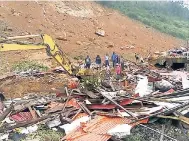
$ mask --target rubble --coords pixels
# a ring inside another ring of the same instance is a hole
[[[189,100],[187,80],[182,81],[184,75],[187,76],[187,73],[170,72],[169,70],[152,68],[146,64],[136,64],[129,61],[125,61],[126,66],[122,74],[123,76],[121,80],[116,80],[115,76],[111,73],[110,79],[103,76],[99,77],[101,82],[91,81],[87,79],[80,82],[76,79],[70,78],[70,82],[68,81],[68,85],[61,89],[54,88],[55,92],[48,95],[31,94],[24,97],[15,99],[2,101],[3,107],[0,116],[0,120],[2,124],[0,127],[0,131],[3,135],[2,138],[7,138],[7,133],[15,133],[18,129],[20,130],[19,134],[29,134],[38,130],[38,126],[43,124],[48,128],[54,130],[63,130],[66,134],[61,140],[89,140],[87,139],[105,141],[111,138],[123,138],[128,135],[130,135],[130,131],[136,126],[145,124],[152,122],[151,118],[170,119],[177,120],[185,124],[188,124],[188,117],[185,116],[189,111],[187,107],[189,107]],[[2,77],[1,81],[6,79],[6,77]],[[58,72],[59,73],[64,73],[64,70]],[[52,74],[57,72],[53,70]],[[179,77],[175,80],[175,76]],[[78,83],[77,83],[72,84],[73,81]],[[11,75],[8,78],[15,76]],[[30,78],[30,75],[25,76]],[[159,134],[163,134],[160,131]],[[142,126],[144,128],[148,127]]]

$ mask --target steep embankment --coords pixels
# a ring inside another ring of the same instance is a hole
[[[141,54],[145,57],[150,51],[152,52],[160,50],[166,50],[170,48],[179,46],[182,41],[156,31],[126,17],[115,11],[103,8],[103,7],[93,2],[36,2],[0,2],[0,36],[10,36],[46,33],[52,36],[65,53],[66,52],[70,57],[86,56],[88,54],[94,57],[98,54],[103,55],[106,53],[111,53],[115,51],[130,59],[132,59],[134,52],[137,52]],[[47,76],[43,78],[39,79],[18,78],[11,80],[7,80],[0,83],[0,89],[6,93],[8,97],[19,97],[31,92],[48,92],[52,91],[50,88],[63,87],[64,83],[62,81],[67,80],[62,76],[58,76],[53,77]],[[44,49],[40,51],[24,51],[8,52],[4,53],[0,52],[1,57],[0,62],[1,66],[0,75],[11,72],[12,67],[20,61],[33,60],[42,63],[47,66],[57,66],[46,54]],[[105,37],[96,36],[95,31],[102,28],[105,32]]]
[[[137,21],[139,21],[162,32],[182,39],[187,40],[189,39],[189,11],[186,7],[182,1],[132,1],[100,1],[99,3],[103,5],[117,10],[133,19]]]
[[[10,35],[14,36],[17,35],[33,34],[46,33],[52,36],[58,44],[70,57],[85,56],[88,54],[94,57],[98,54],[102,55],[115,51],[123,55],[128,58],[132,58],[134,52],[138,52],[145,57],[150,52],[165,50],[171,48],[180,46],[182,40],[163,34],[155,30],[124,16],[117,12],[109,9],[106,9],[94,2],[0,2],[0,21],[3,21],[0,23],[1,31],[1,36]],[[1,53],[1,63],[8,63],[10,65],[18,61],[27,59],[34,60],[38,60],[42,59],[48,66],[50,62],[46,56],[45,51],[35,52],[37,51],[25,51],[21,52]],[[105,32],[105,37],[96,36],[95,31],[102,28]]]

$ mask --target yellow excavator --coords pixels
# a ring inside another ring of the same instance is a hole
[[[67,56],[58,46],[55,42],[50,36],[46,34],[41,34],[43,35],[30,35],[22,36],[10,37],[0,38],[0,52],[8,51],[25,50],[31,50],[46,49],[47,55],[51,56],[55,59],[58,64],[62,66],[65,71],[70,75],[74,75],[80,77],[84,76],[88,76],[93,75],[93,72],[89,69],[79,68],[73,65],[70,61]],[[39,44],[20,42],[22,41],[18,41],[18,39],[23,39],[27,38],[29,39],[34,38],[38,37],[40,37],[43,41],[43,42]]]

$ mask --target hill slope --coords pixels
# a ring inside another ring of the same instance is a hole
[[[113,2],[107,1],[100,1],[101,4],[118,10],[124,14],[147,25],[155,28],[161,31],[162,32],[172,35],[172,36],[184,39],[189,39],[189,10],[186,6],[186,3],[175,1],[177,2],[167,1],[139,1],[117,1],[119,2],[111,1]]]
[[[105,8],[94,2],[33,2],[0,2],[0,21],[1,36],[10,36],[30,34],[46,33],[52,36],[58,44],[70,57],[85,56],[88,54],[94,57],[98,54],[103,55],[106,53],[111,53],[115,51],[123,55],[128,58],[132,58],[134,53],[137,52],[144,56],[145,56],[150,52],[165,50],[171,48],[180,46],[183,41],[159,32],[142,24],[132,20],[130,18],[126,17],[115,11]],[[10,64],[23,60],[31,59],[45,61],[49,64],[49,61],[46,57],[45,51],[38,52],[32,51],[25,51],[23,52],[17,52],[1,53],[2,58],[1,63],[12,65]],[[98,29],[103,29],[105,32],[105,37],[98,36],[94,33]],[[57,40],[58,37],[65,38],[62,40]]]

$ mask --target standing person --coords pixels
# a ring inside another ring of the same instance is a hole
[[[120,64],[120,56],[118,55],[116,55],[116,63]]]
[[[107,53],[105,56],[105,66],[108,67],[109,67],[109,57]]]
[[[121,56],[120,61],[121,65],[121,69],[124,70],[125,61],[124,60],[123,56]]]
[[[98,68],[102,67],[101,66],[101,59],[99,55],[96,56],[96,61],[95,61],[97,65]]]
[[[113,67],[115,67],[116,63],[116,55],[114,51],[111,57],[112,63],[113,63]]]
[[[116,70],[115,68],[116,74],[116,79],[119,80],[121,76],[121,65],[117,63],[116,66]]]
[[[84,66],[88,69],[90,69],[91,64],[91,60],[88,54],[85,60],[85,65],[87,66]]]
[[[4,94],[3,96],[3,92],[0,92],[0,115],[3,114],[4,109],[5,107],[3,102],[5,99]]]
[[[135,53],[135,58],[137,63],[139,60],[139,55]]]
[[[115,56],[115,67],[116,67],[118,55],[116,53]]]
[[[140,63],[144,63],[144,60],[141,56],[140,61]]]

